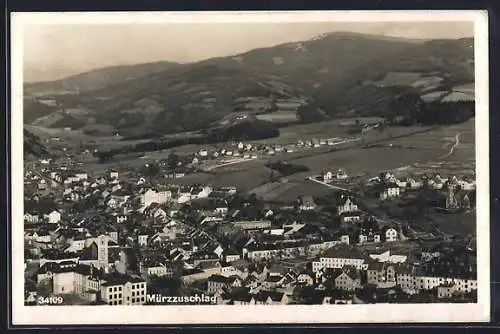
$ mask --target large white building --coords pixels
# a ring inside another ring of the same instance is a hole
[[[100,286],[101,300],[109,305],[141,305],[146,303],[146,292],[147,290],[146,281],[140,278],[127,276],[120,276],[107,279]]]
[[[367,258],[362,254],[354,249],[353,250],[343,249],[338,249],[332,248],[323,254],[319,256],[318,260],[312,262],[312,269],[314,273],[324,268],[337,268],[341,269],[345,266],[352,266],[359,270],[366,270],[368,267]]]
[[[151,205],[152,203],[156,203],[161,204],[165,203],[171,199],[172,195],[171,191],[160,191],[158,192],[154,190],[150,189],[148,189],[145,193],[140,196],[141,205],[146,207]]]
[[[407,272],[397,273],[397,283],[406,293],[417,293],[422,290],[429,290],[443,286],[453,287],[453,293],[460,292],[472,292],[473,290],[477,290],[477,280],[458,278],[451,278],[431,276],[424,276],[414,275]]]

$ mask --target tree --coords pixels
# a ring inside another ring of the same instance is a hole
[[[170,170],[174,170],[177,166],[179,161],[180,161],[179,156],[174,152],[176,151],[172,151],[167,158],[167,165]]]

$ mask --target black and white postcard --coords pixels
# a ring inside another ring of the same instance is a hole
[[[490,320],[489,233],[488,15],[482,11],[330,11],[322,12],[137,12],[13,13],[11,17],[12,103],[11,121],[12,223],[12,319],[14,325],[143,324],[203,324],[481,322]]]

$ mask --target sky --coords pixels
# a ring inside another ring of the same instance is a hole
[[[346,31],[386,36],[425,39],[470,37],[474,35],[472,22],[309,22],[295,23],[286,22],[282,23],[157,23],[153,24],[141,23],[87,24],[30,24],[23,26],[23,45],[25,81],[52,80],[93,69],[108,66],[134,64],[165,60],[183,63],[192,62],[214,57],[238,54],[256,48],[267,47],[279,44],[306,40],[323,33],[335,31]]]

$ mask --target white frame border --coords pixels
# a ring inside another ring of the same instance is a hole
[[[280,12],[127,12],[29,13],[11,13],[11,84],[12,90],[11,131],[12,221],[11,227],[12,247],[11,251],[12,265],[10,275],[12,286],[11,296],[13,325],[70,325],[93,324],[99,325],[124,324],[142,325],[147,324],[165,325],[184,324],[254,324],[349,323],[490,322],[490,255],[489,228],[490,220],[489,197],[489,150],[488,11],[471,10],[433,11],[330,11],[316,12],[312,11]],[[391,304],[331,305],[239,306],[54,306],[49,307],[35,306],[24,306],[23,205],[23,90],[23,24],[67,24],[180,23],[215,23],[246,22],[250,23],[279,22],[324,22],[334,20],[341,22],[363,21],[367,22],[474,21],[475,39],[476,139],[477,205],[478,303],[474,304]]]

